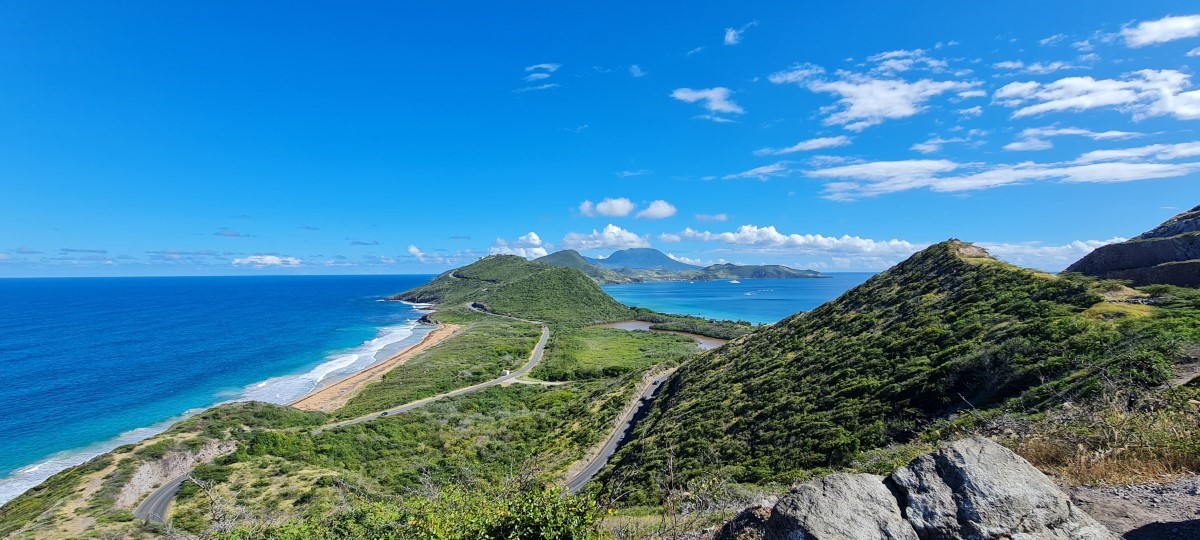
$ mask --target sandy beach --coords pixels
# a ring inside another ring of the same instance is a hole
[[[329,412],[336,410],[344,405],[370,383],[381,380],[384,374],[450,337],[460,329],[458,325],[442,324],[432,331],[419,343],[386,360],[375,364],[347,378],[326,387],[317,389],[289,405],[301,410]]]

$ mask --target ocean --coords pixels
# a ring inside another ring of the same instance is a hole
[[[419,306],[380,300],[428,281],[432,276],[400,275],[396,276],[343,276],[0,279],[0,442],[0,503],[6,502],[54,473],[121,445],[150,437],[182,418],[222,402],[250,399],[284,404],[421,340],[431,327],[418,325]]]
[[[725,281],[695,282],[654,282],[603,286],[604,290],[615,299],[627,305],[646,308],[665,313],[684,314],[713,319],[742,320],[758,324],[773,323],[798,312],[811,310],[869,279],[875,273],[840,272],[830,274],[830,278],[808,279],[746,279],[736,284]]]

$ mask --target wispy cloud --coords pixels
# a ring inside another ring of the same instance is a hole
[[[1101,108],[1111,108],[1132,114],[1135,120],[1156,116],[1173,116],[1179,119],[1200,119],[1200,90],[1185,91],[1191,87],[1190,75],[1176,70],[1152,70],[1148,69],[1124,74],[1120,79],[1095,79],[1091,77],[1070,77],[1047,83],[1032,81],[1010,83],[995,91],[992,97],[996,103],[1016,109],[1012,114],[1013,119],[1055,112],[1078,112]]]
[[[626,170],[617,172],[616,175],[623,178],[641,176],[646,175],[653,174],[653,171],[644,169],[638,170]]]
[[[715,87],[704,89],[680,88],[674,90],[670,95],[674,99],[688,103],[698,103],[705,109],[711,113],[718,114],[744,114],[744,109],[730,99],[732,91],[725,87]],[[725,118],[717,116],[717,118]]]
[[[1024,129],[1019,135],[1018,139],[1004,146],[1004,150],[1015,151],[1023,151],[1044,150],[1052,148],[1053,144],[1049,139],[1054,137],[1065,136],[1080,136],[1095,140],[1115,140],[1133,138],[1143,136],[1143,133],[1109,130],[1111,131],[1097,132],[1085,129],[1072,127],[1044,127]]]
[[[355,239],[348,239],[351,246],[377,246],[381,244],[378,240],[367,241]]]
[[[781,162],[758,167],[745,171],[724,176],[723,179],[729,180],[738,179],[749,179],[766,180],[771,177],[785,176],[791,173],[787,166],[787,162]]]
[[[754,155],[782,155],[800,152],[839,147],[850,145],[853,141],[850,137],[842,135],[833,137],[824,137],[805,140],[791,146],[783,148],[764,148],[754,151]]]
[[[723,43],[728,46],[736,45],[740,43],[746,30],[757,25],[757,21],[753,21],[738,28],[725,28]]]
[[[704,214],[695,214],[694,218],[699,221],[707,221],[724,222],[729,219],[728,214],[724,213],[710,214]]]
[[[514,93],[522,93],[545,90],[561,87],[556,83],[549,83],[540,85],[523,87],[519,88],[513,90]]]
[[[638,64],[632,64],[629,68],[630,75],[636,78],[644,77],[646,73]]]

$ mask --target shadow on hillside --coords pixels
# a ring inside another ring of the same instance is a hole
[[[1130,531],[1122,537],[1126,540],[1190,540],[1200,538],[1200,519],[1175,522],[1162,522],[1149,524]]]

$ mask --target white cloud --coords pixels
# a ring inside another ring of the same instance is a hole
[[[1156,161],[1169,161],[1200,156],[1200,142],[1188,142],[1190,143],[1167,144],[1158,144],[1124,149],[1100,150],[1087,152],[1074,161],[1077,163],[1090,163],[1115,160],[1138,161],[1148,159]]]
[[[530,82],[545,79],[550,77],[550,74],[542,72],[538,72],[536,73],[532,73],[523,78],[524,80]]]
[[[639,65],[635,64],[629,67],[629,71],[632,77],[639,78],[645,76],[646,73]]]
[[[1063,41],[1069,37],[1065,34],[1060,33],[1039,40],[1039,44],[1043,46],[1055,45]]]
[[[1134,48],[1176,40],[1200,36],[1200,14],[1196,15],[1178,16],[1170,16],[1152,21],[1144,21],[1135,26],[1125,28],[1120,32],[1127,45]]]
[[[544,90],[561,87],[560,85],[555,83],[550,83],[534,86],[530,86],[518,88],[512,91],[515,93],[523,93],[527,92]]]
[[[695,214],[694,218],[699,221],[707,221],[724,222],[728,220],[728,215],[725,213],[719,213],[717,214]]]
[[[958,114],[965,116],[973,116],[977,117],[982,115],[983,111],[982,106],[976,106],[968,108],[962,109],[957,110]]]
[[[1024,151],[1045,150],[1053,147],[1052,142],[1046,139],[1059,136],[1081,136],[1096,140],[1115,140],[1139,137],[1143,135],[1142,133],[1110,130],[1111,131],[1097,132],[1080,128],[1069,127],[1065,128],[1050,127],[1024,129],[1017,140],[1004,146],[1004,150],[1015,151]]]
[[[634,170],[632,171],[628,170],[617,172],[617,176],[624,178],[652,174],[654,171],[643,169],[639,170]]]
[[[923,68],[935,71],[941,71],[947,67],[947,62],[929,57],[923,49],[906,50],[900,49],[869,56],[866,60],[877,63],[873,71],[889,74],[908,71],[915,68]]]
[[[1185,91],[1190,85],[1190,76],[1175,70],[1142,70],[1123,75],[1121,79],[1095,79],[1091,77],[1070,77],[1044,84],[1036,82],[1014,82],[998,89],[993,95],[995,102],[1018,109],[1011,115],[1015,118],[1038,115],[1051,112],[1080,111],[1108,107],[1131,114],[1135,121],[1154,116],[1171,115],[1181,119],[1200,119],[1200,90]]]
[[[704,89],[678,88],[670,95],[675,99],[689,103],[695,103],[700,102],[703,107],[712,113],[743,114],[745,110],[730,99],[731,93],[730,89],[722,87]]]
[[[965,99],[983,97],[987,97],[987,92],[983,90],[968,90],[966,91],[958,92],[957,95],[960,99]]]
[[[704,46],[700,46],[686,52],[684,56],[690,57],[703,51],[706,47]]]
[[[805,151],[845,146],[851,144],[852,140],[849,136],[824,137],[805,140],[786,148],[763,148],[755,151],[754,155],[782,155]]]
[[[623,217],[627,216],[634,210],[636,206],[632,201],[627,198],[605,198],[601,202],[593,204],[590,200],[585,200],[579,207],[579,212],[583,215],[589,217],[603,216],[610,217]]]
[[[635,218],[646,219],[664,219],[674,216],[677,212],[676,207],[664,200],[655,200],[650,203],[648,207],[636,214]]]
[[[529,66],[528,65],[525,69],[526,72],[540,71],[544,71],[552,73],[558,70],[561,66],[561,64],[555,63],[542,63]]]
[[[649,242],[644,238],[610,223],[601,231],[594,230],[589,234],[571,232],[566,235],[562,242],[562,247],[569,249],[583,250],[598,249],[620,249],[646,247],[650,246]]]
[[[778,162],[773,164],[757,167],[740,173],[730,174],[723,177],[725,180],[751,178],[766,181],[769,177],[780,176],[785,176],[791,172],[786,166],[786,162]]]
[[[1059,245],[1049,245],[1039,242],[1001,243],[982,242],[976,243],[995,257],[1020,266],[1044,269],[1054,271],[1059,271],[1099,247],[1127,240],[1119,237],[1106,240],[1079,240]]]
[[[888,120],[907,118],[923,112],[927,107],[926,103],[933,98],[949,92],[967,92],[980,84],[976,82],[940,81],[922,79],[912,82],[895,78],[877,78],[862,74],[839,72],[836,80],[821,79],[824,69],[807,63],[770,75],[769,80],[777,84],[795,83],[805,87],[812,92],[833,94],[839,98],[836,106],[823,108],[826,115],[824,125],[840,125],[849,130],[857,132]]]
[[[236,258],[231,263],[235,265],[246,265],[260,267],[276,266],[281,267],[293,267],[298,266],[304,261],[295,257],[288,257],[272,255],[255,255],[242,258]]]
[[[726,28],[723,41],[725,45],[730,46],[740,43],[742,37],[746,30],[756,25],[756,21],[747,24],[738,29],[732,28]]]
[[[1187,58],[1188,57],[1200,57],[1200,47],[1197,47],[1192,49],[1186,53]]]
[[[515,255],[530,259],[534,259],[548,255],[547,247],[536,233],[531,231],[527,234],[519,237],[516,241],[509,242],[501,238],[497,238],[489,250],[489,254],[504,254]]]
[[[786,251],[791,253],[810,254],[825,254],[908,255],[924,247],[924,245],[896,239],[881,241],[846,235],[840,237],[826,236],[818,234],[785,234],[780,232],[773,226],[743,225],[734,231],[713,233],[706,231],[702,232],[687,228],[678,235],[684,240],[704,242],[714,242],[754,248]]]
[[[944,145],[951,143],[960,143],[969,142],[970,139],[958,137],[954,138],[933,137],[923,142],[913,144],[909,149],[925,154],[934,153],[940,151]]]
[[[1059,61],[1054,61],[1045,63],[1041,62],[1035,62],[1031,64],[1026,64],[1021,61],[1017,60],[1015,61],[1002,61],[993,64],[993,68],[999,69],[1020,71],[1024,73],[1033,74],[1047,74],[1062,70],[1071,69],[1076,69],[1080,67],[1067,62]]]
[[[1055,181],[1069,183],[1111,183],[1182,177],[1200,172],[1200,162],[1170,163],[1164,161],[1200,156],[1200,143],[1185,143],[1176,145],[1154,145],[1136,148],[1090,152],[1073,161],[1053,163],[1028,162],[992,165],[977,163],[962,164],[946,160],[916,160],[872,162],[813,170],[804,173],[810,177],[826,180],[824,196],[829,199],[846,201],[915,189],[927,189],[937,192],[957,192],[986,189],[1035,181]]]

